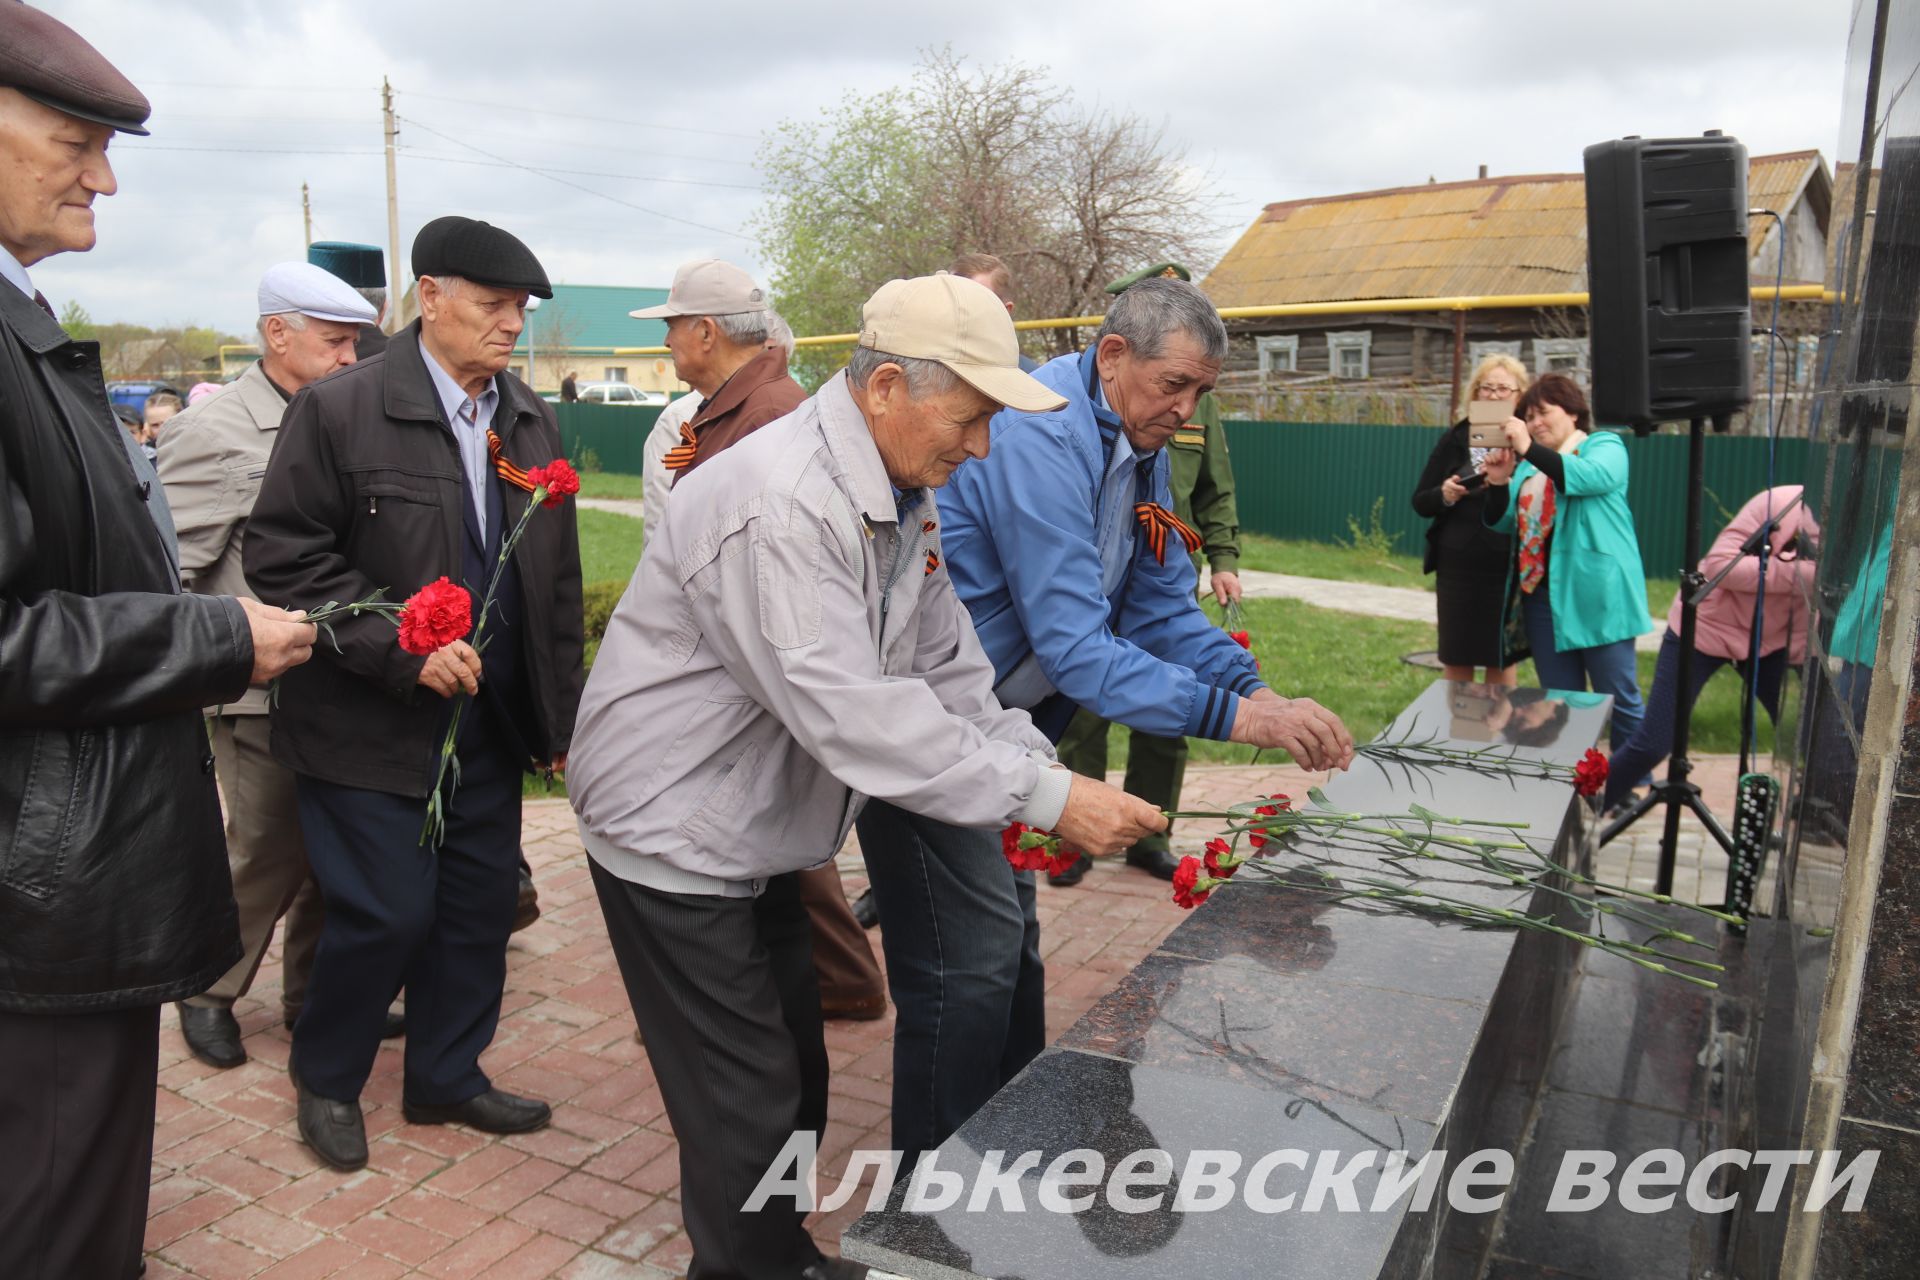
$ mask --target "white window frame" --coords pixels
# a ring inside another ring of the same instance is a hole
[[[1590,374],[1589,344],[1587,339],[1567,338],[1535,338],[1533,342],[1534,370],[1535,377],[1551,372],[1560,372],[1585,382]],[[1553,361],[1570,357],[1574,360],[1572,366],[1555,369]]]
[[[1274,374],[1298,372],[1298,356],[1299,338],[1297,334],[1281,335],[1263,335],[1256,338],[1259,374],[1263,380]]]
[[[1347,380],[1364,380],[1370,377],[1370,356],[1371,330],[1356,331],[1331,331],[1326,334],[1328,349],[1328,371],[1331,378]],[[1350,350],[1358,350],[1360,358],[1359,373],[1350,375],[1341,371],[1341,353]]]
[[[604,377],[600,380],[610,382],[627,382],[628,366],[609,366],[604,368]]]

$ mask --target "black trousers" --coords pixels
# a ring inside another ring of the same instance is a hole
[[[426,801],[298,777],[298,807],[310,865],[323,897],[325,917],[304,1005],[293,1032],[293,1060],[303,1085],[321,1097],[356,1102],[373,1067],[388,1006],[403,985],[408,993],[403,1093],[410,1102],[450,1105],[484,1093],[491,1085],[477,1061],[496,1033],[506,971],[506,949],[517,902],[521,807],[521,772],[516,754],[495,733],[478,727],[462,735],[461,780],[449,806],[443,842],[437,850],[420,840]]]
[[[148,1204],[155,1111],[159,1006],[96,1014],[40,1015],[0,1012],[0,1149],[7,1165],[0,1177],[0,1275],[10,1280],[68,1280],[79,1277],[124,1280],[139,1268]]]
[[[822,1256],[804,1229],[805,1212],[790,1199],[773,1198],[751,1215],[742,1208],[795,1131],[825,1128],[828,1067],[807,915],[794,874],[775,877],[758,899],[660,893],[622,880],[589,862],[616,956],[680,1151],[682,1210],[694,1254],[688,1280],[790,1280]]]

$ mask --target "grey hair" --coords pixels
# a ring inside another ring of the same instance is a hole
[[[855,347],[846,369],[851,385],[864,388],[875,371],[884,364],[892,363],[902,368],[910,398],[917,400],[944,394],[954,389],[959,383],[957,376],[943,364],[929,359],[897,356],[863,346]]]
[[[366,287],[356,287],[356,292],[366,301],[375,308],[376,318],[385,312],[388,295],[388,290],[386,286],[370,286]]]
[[[272,313],[280,317],[288,329],[296,331],[304,331],[307,327],[307,319],[302,313],[295,311]],[[269,315],[262,315],[257,322],[257,331],[264,342],[266,338],[266,321],[273,317]]]
[[[442,293],[450,297],[458,297],[464,289],[466,282],[465,278],[454,275],[421,276],[421,279],[432,279]]]
[[[768,334],[766,313],[762,311],[714,315],[709,317],[731,343],[741,346],[761,346],[766,342]]]
[[[788,358],[791,359],[796,349],[796,339],[789,324],[776,312],[770,309],[764,313],[767,333],[766,341],[776,343],[783,348]]]
[[[1094,342],[1112,334],[1123,337],[1137,356],[1147,360],[1163,356],[1168,338],[1177,331],[1195,340],[1207,361],[1223,362],[1229,348],[1226,328],[1210,300],[1196,286],[1176,278],[1150,277],[1125,289],[1110,306]]]

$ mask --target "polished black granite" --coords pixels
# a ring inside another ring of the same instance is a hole
[[[1580,948],[1564,940],[1332,903],[1304,888],[1243,870],[939,1150],[939,1167],[971,1174],[990,1150],[1054,1153],[1078,1146],[1119,1154],[1160,1146],[1180,1168],[1192,1149],[1233,1149],[1251,1162],[1276,1149],[1468,1153],[1488,1147],[1515,1150],[1531,1117]],[[1492,1237],[1494,1214],[1426,1212],[1256,1214],[1241,1201],[1213,1213],[1045,1213],[1032,1204],[1038,1172],[1023,1178],[1027,1212],[906,1212],[900,1185],[885,1210],[859,1218],[842,1240],[846,1256],[909,1277],[1259,1276],[1356,1277],[1474,1274]],[[1590,812],[1563,780],[1517,779],[1467,767],[1420,768],[1362,762],[1324,787],[1329,804],[1353,812],[1404,813],[1413,802],[1450,817],[1527,822],[1527,836],[1562,865],[1577,865],[1589,854]],[[1572,764],[1605,733],[1608,702],[1589,696],[1502,695],[1436,681],[1380,738],[1439,738],[1457,746],[1511,745],[1517,756]],[[1570,925],[1583,922],[1553,898],[1502,887],[1461,891],[1474,900],[1558,911]],[[1379,853],[1342,852],[1356,876],[1381,870]],[[1361,1202],[1370,1200],[1372,1182],[1361,1176]]]
[[[1895,795],[1888,817],[1880,886],[1874,902],[1874,923],[1869,937],[1844,1114],[1866,1121],[1920,1131],[1920,798]]]

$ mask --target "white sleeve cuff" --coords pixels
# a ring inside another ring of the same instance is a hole
[[[1036,761],[1038,775],[1032,794],[1016,816],[1018,821],[1041,831],[1054,830],[1065,808],[1072,783],[1072,775],[1070,771],[1048,760],[1037,751],[1032,753]]]

